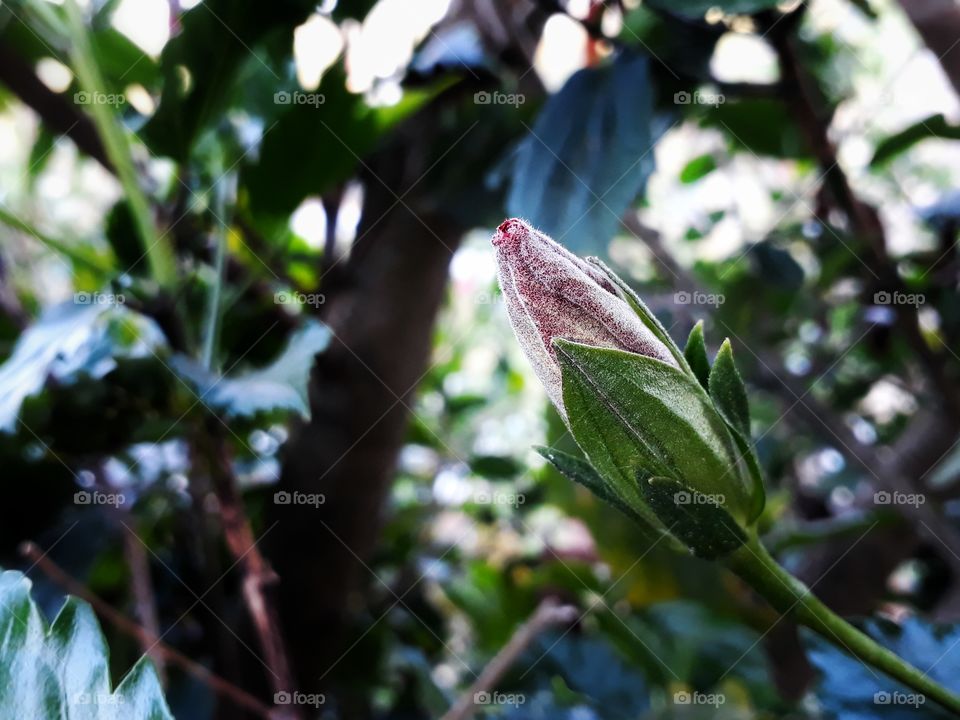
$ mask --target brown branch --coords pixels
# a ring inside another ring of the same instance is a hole
[[[242,590],[244,601],[253,624],[269,670],[268,679],[275,693],[289,693],[295,689],[275,596],[279,578],[260,551],[244,507],[232,466],[227,444],[223,438],[216,419],[210,419],[207,425],[207,432],[197,440],[196,446],[208,461],[213,490],[218,500],[225,541],[231,555],[240,566],[243,574]],[[298,708],[290,706],[284,708],[289,717],[299,717]]]
[[[21,101],[36,112],[45,125],[53,131],[68,136],[81,151],[97,160],[102,166],[112,173],[113,169],[99,136],[91,120],[63,95],[53,92],[38,78],[30,66],[11,48],[0,43],[0,83],[7,86]]]
[[[158,616],[154,597],[154,593],[145,546],[131,531],[123,534],[124,555],[131,574],[131,590],[134,600],[135,616],[148,635],[154,638],[160,637]],[[166,687],[166,673],[163,654],[157,648],[156,640],[145,636],[141,641],[142,651],[153,660],[162,686]]]
[[[481,672],[472,685],[465,691],[442,717],[441,720],[469,720],[477,711],[476,695],[492,692],[503,677],[523,653],[540,634],[554,625],[570,624],[578,618],[578,609],[570,605],[560,605],[554,598],[547,598],[541,602],[528,620],[517,628],[513,635]]]
[[[67,573],[49,558],[35,543],[25,542],[19,548],[20,554],[41,570],[52,582],[65,589],[68,593],[81,599],[91,605],[98,615],[124,633],[134,638],[142,645],[151,646],[170,663],[180,668],[226,699],[268,720],[272,718],[272,710],[247,692],[208,670],[207,668],[160,641],[156,635],[134,622],[101,599],[80,582]]]
[[[848,218],[851,231],[867,243],[872,253],[869,265],[884,290],[907,293],[895,264],[887,254],[885,230],[876,209],[859,198],[853,190],[837,159],[836,148],[829,136],[829,116],[824,110],[823,98],[815,79],[801,63],[797,50],[797,39],[791,31],[799,20],[802,10],[768,34],[778,57],[785,96],[799,127],[824,174],[829,187],[839,208]],[[946,354],[933,352],[923,335],[916,307],[901,305],[896,308],[896,318],[901,334],[919,358],[926,373],[938,391],[938,399],[954,418],[960,418],[960,391],[948,368]]]

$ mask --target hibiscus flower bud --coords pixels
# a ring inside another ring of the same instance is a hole
[[[592,346],[622,350],[654,358],[679,368],[677,360],[668,348],[641,319],[628,302],[625,293],[597,266],[578,257],[521,219],[510,219],[500,225],[493,238],[497,256],[499,280],[510,319],[521,346],[554,405],[566,417],[562,396],[561,373],[553,341],[558,338]]]

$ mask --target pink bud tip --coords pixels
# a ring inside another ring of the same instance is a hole
[[[493,237],[493,244],[498,247],[512,245],[514,245],[524,238],[529,231],[529,227],[524,221],[517,218],[511,218],[501,223]]]

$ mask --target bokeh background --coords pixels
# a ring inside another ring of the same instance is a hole
[[[729,336],[750,393],[753,437],[769,486],[761,533],[780,559],[840,614],[863,618],[874,635],[955,690],[960,680],[960,321],[956,240],[960,211],[960,7],[950,0],[645,0],[405,0],[243,3],[230,0],[3,0],[0,13],[0,460],[3,478],[0,566],[27,573],[37,605],[51,620],[68,592],[94,603],[115,683],[146,652],[176,718],[828,718],[942,717],[930,704],[904,701],[894,683],[800,632],[717,567],[649,545],[627,519],[546,466],[532,445],[577,450],[514,342],[496,280],[490,233],[506,216],[523,216],[578,254],[601,256],[635,286],[680,344],[700,319],[712,352]]]

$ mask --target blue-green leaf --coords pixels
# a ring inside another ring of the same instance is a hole
[[[0,575],[0,717],[13,719],[118,720],[133,718],[148,720],[174,720],[164,699],[153,664],[144,657],[137,663],[115,689],[111,690],[108,650],[93,612],[87,604],[70,597],[50,626],[30,597],[31,582],[19,572],[7,571]]]

